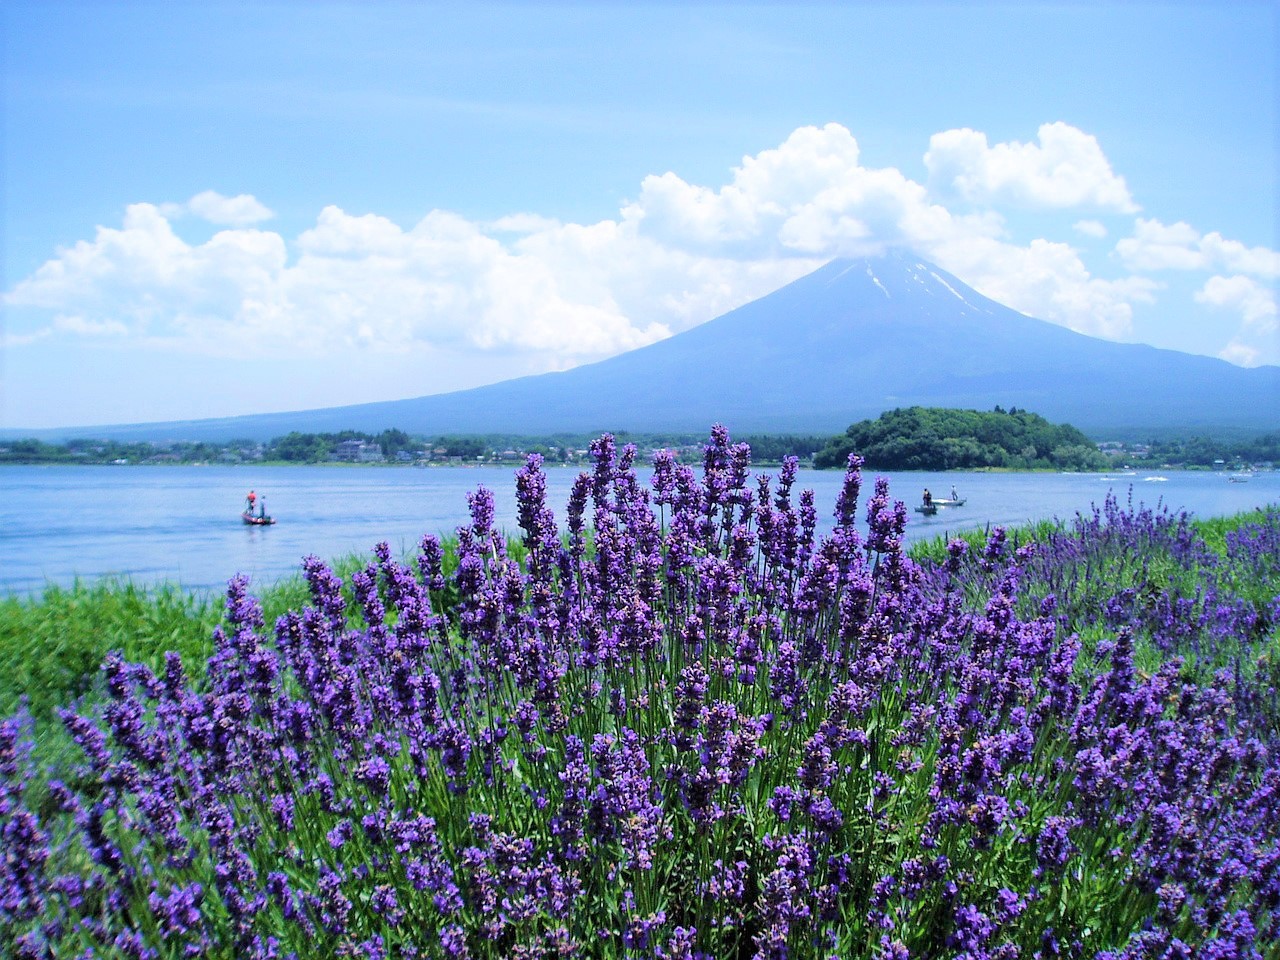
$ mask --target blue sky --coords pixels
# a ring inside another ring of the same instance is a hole
[[[404,4],[46,3],[9,2],[3,9],[3,384],[0,429],[129,422],[286,410],[424,395],[597,360],[697,325],[837,257],[908,245],[987,294],[1029,314],[1096,335],[1216,356],[1247,365],[1280,363],[1277,323],[1278,11],[1277,3],[1021,4]]]

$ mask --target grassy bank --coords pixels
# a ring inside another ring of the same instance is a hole
[[[0,716],[7,716],[24,704],[40,728],[52,719],[56,708],[102,695],[101,665],[108,652],[116,651],[127,661],[145,664],[155,672],[162,670],[166,652],[176,652],[186,664],[203,664],[214,651],[214,630],[225,620],[226,595],[197,594],[171,585],[143,586],[124,579],[76,583],[69,587],[51,586],[36,598],[8,597],[0,600]],[[267,623],[306,604],[310,596],[302,572],[263,587],[256,595]],[[369,566],[374,555],[354,553],[328,562],[335,573],[349,583],[352,574]],[[442,539],[444,575],[451,578],[457,566],[457,537]],[[525,552],[518,539],[507,543],[508,554],[519,559]]]

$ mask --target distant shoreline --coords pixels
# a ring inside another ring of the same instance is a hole
[[[293,461],[273,460],[247,463],[192,462],[126,463],[58,461],[6,461],[1,466],[29,467],[122,468],[156,468],[160,469],[206,467],[249,469],[264,467],[278,468],[389,469],[437,469],[464,470],[509,467],[517,470],[524,466],[525,460],[473,463],[430,462],[425,463],[316,461],[303,463]],[[1062,474],[1108,476],[1118,471],[1065,471],[1052,468],[974,467],[943,469],[916,469],[884,468],[864,464],[863,473],[886,472],[897,474],[1027,474]],[[1227,475],[1233,471],[1222,468],[1197,465],[1162,465],[1136,466],[1138,474],[1159,472],[1220,473]],[[586,461],[564,463],[543,460],[543,470],[568,469],[590,470],[591,464]],[[781,460],[752,461],[752,468],[781,468]],[[837,473],[840,468],[820,468],[801,462],[800,469]],[[1134,474],[1129,479],[1140,480],[1144,477]],[[1265,467],[1258,472],[1269,472]]]

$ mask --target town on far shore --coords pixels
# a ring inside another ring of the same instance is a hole
[[[1148,467],[1233,471],[1274,469],[1280,458],[1280,434],[1213,436],[1196,435],[1094,440],[1067,426],[1055,427],[1030,412],[997,408],[991,414],[920,407],[887,412],[877,421],[860,421],[842,435],[767,434],[735,436],[750,445],[754,465],[772,465],[794,455],[802,466],[842,466],[851,440],[856,439],[869,469],[1055,469],[1095,471]],[[530,454],[540,454],[547,465],[585,466],[591,464],[590,445],[599,434],[557,434],[539,437],[515,434],[419,436],[392,427],[376,434],[350,430],[336,433],[292,433],[265,441],[234,439],[224,441],[154,440],[137,442],[85,437],[53,443],[33,438],[0,440],[0,464],[210,465],[319,464],[375,466],[469,466],[523,463]],[[659,450],[673,452],[682,462],[697,464],[702,459],[706,435],[691,433],[637,433],[615,432],[616,442],[636,445],[638,463],[648,463]],[[989,431],[994,427],[1024,428],[999,448]],[[967,413],[969,435],[935,426]],[[931,425],[922,438],[921,418]],[[1026,443],[1030,435],[1045,450]]]

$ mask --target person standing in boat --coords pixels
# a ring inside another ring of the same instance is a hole
[[[251,516],[253,515],[255,504],[257,497],[256,493],[252,490],[250,490],[246,498],[247,506],[247,513]]]
[[[958,501],[959,499],[957,491],[953,483],[950,492],[950,499],[953,501]]]
[[[265,519],[265,495],[258,497],[258,519]]]
[[[928,488],[925,488],[923,494],[923,503],[926,508],[932,506],[932,495]]]

